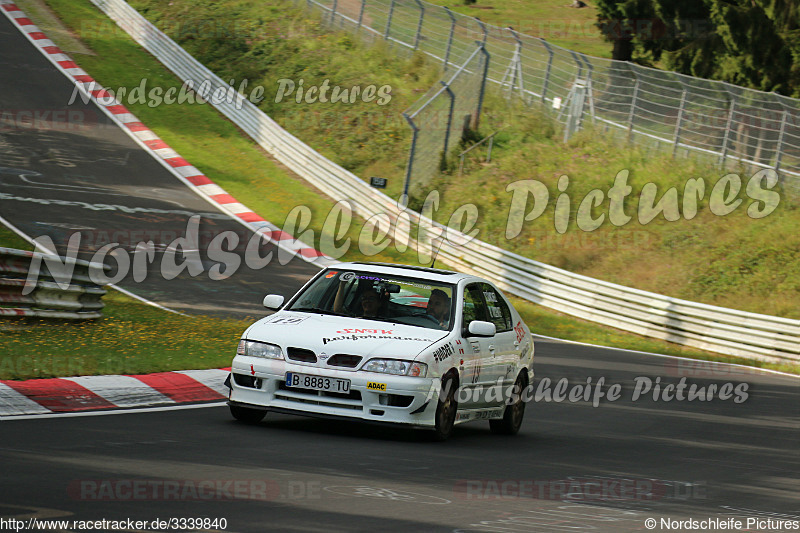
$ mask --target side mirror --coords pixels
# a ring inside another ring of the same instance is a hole
[[[283,304],[285,299],[284,296],[275,294],[265,296],[263,301],[263,305],[268,309],[279,309]]]
[[[496,328],[494,323],[483,321],[478,321],[476,320],[469,323],[468,327],[468,331],[470,335],[481,337],[493,337],[496,333]]]

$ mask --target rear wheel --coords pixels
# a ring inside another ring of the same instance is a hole
[[[514,402],[506,406],[503,418],[489,421],[491,431],[496,434],[513,435],[517,434],[523,422],[525,407],[525,402],[522,397],[528,382],[526,374],[523,372],[518,377],[514,385],[513,393],[516,397]]]
[[[444,441],[448,439],[453,431],[457,411],[456,390],[456,380],[452,377],[446,377],[442,383],[442,389],[438,399],[435,417],[435,422],[434,439],[438,441]]]
[[[242,422],[250,424],[257,424],[264,418],[267,412],[263,410],[248,408],[235,405],[230,405],[230,412],[235,419]]]

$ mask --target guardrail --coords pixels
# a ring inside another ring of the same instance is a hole
[[[90,262],[76,260],[72,277],[68,286],[62,287],[57,283],[45,264],[41,265],[33,291],[26,295],[23,291],[34,256],[34,252],[5,248],[0,248],[0,317],[30,317],[81,320],[100,318],[104,305],[101,300],[106,291],[91,280],[89,276]]]
[[[477,274],[492,280],[509,293],[570,315],[635,333],[719,353],[772,362],[800,361],[800,320],[761,315],[685,301],[597,280],[565,271],[504,250],[448,229],[448,240],[442,244],[438,257],[444,262],[460,270]],[[370,187],[358,177],[327,159],[286,131],[250,102],[241,97],[235,102],[214,104],[217,109],[236,124],[279,161],[333,199],[347,201],[355,214],[367,218],[379,213],[386,213],[392,218],[395,237],[415,245],[408,225],[394,223],[404,211],[389,197]],[[140,44],[183,80],[208,80],[212,89],[230,90],[230,86],[211,72],[122,0],[91,0]],[[442,227],[414,212],[406,212],[413,222]]]

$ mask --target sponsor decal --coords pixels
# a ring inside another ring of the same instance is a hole
[[[327,279],[334,277],[338,272],[339,271],[331,271],[324,277]]]
[[[530,349],[530,343],[526,343],[526,344],[523,348],[520,357],[520,359],[525,359],[527,356]]]
[[[418,288],[429,290],[433,288],[432,286],[420,283],[408,281],[402,281],[398,280],[386,279],[388,283],[398,284],[402,286],[412,286]]]
[[[448,358],[456,352],[452,344],[449,342],[441,346],[434,351],[433,354],[434,359],[438,362],[442,362],[444,360]]]
[[[327,344],[331,342],[346,340],[358,341],[368,339],[390,339],[398,341],[426,342],[428,343],[433,342],[433,339],[413,337],[401,337],[390,335],[375,334],[371,335],[359,335],[354,334],[350,335],[344,335],[330,338],[322,337],[323,344]]]
[[[348,329],[337,330],[336,333],[341,334],[362,334],[369,333],[374,334],[389,335],[393,335],[393,330],[378,329],[370,328],[363,329],[357,328],[346,328]]]
[[[369,382],[368,382],[367,386],[367,390],[384,391],[385,393],[387,386],[385,383]]]
[[[479,341],[470,341],[470,343],[472,350],[472,354],[476,354],[480,352],[480,345]]]
[[[514,330],[516,334],[516,341],[520,343],[525,336],[525,331],[522,325],[521,321],[518,321],[516,325],[514,326]]]
[[[456,343],[458,346],[458,353],[461,354],[465,354],[464,349],[462,346],[462,340],[460,339],[456,339]]]
[[[345,282],[350,280],[354,278],[355,274],[352,272],[345,272],[340,275],[339,280]]]

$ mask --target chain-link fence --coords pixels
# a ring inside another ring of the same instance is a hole
[[[466,130],[477,130],[482,103],[489,57],[481,42],[476,42],[475,50],[454,73],[445,73],[446,79],[440,81],[440,86],[431,88],[425,95],[402,114],[413,130],[413,136],[405,178],[404,195],[418,196],[418,190],[427,186],[431,178],[442,169],[451,150],[458,146]]]
[[[558,120],[565,125],[566,138],[588,120],[597,126],[633,142],[669,150],[675,155],[706,155],[724,166],[741,163],[756,168],[773,168],[779,171],[784,189],[800,194],[800,100],[675,73],[643,67],[630,63],[586,56],[548,43],[543,39],[520,34],[511,29],[487,25],[476,19],[418,0],[295,0],[319,11],[332,26],[355,31],[370,39],[381,39],[398,45],[397,49],[420,50],[440,62],[445,70],[458,69],[474,50],[476,40],[482,43],[491,59],[487,69],[487,82],[518,94],[530,105],[540,103],[555,109]]]

